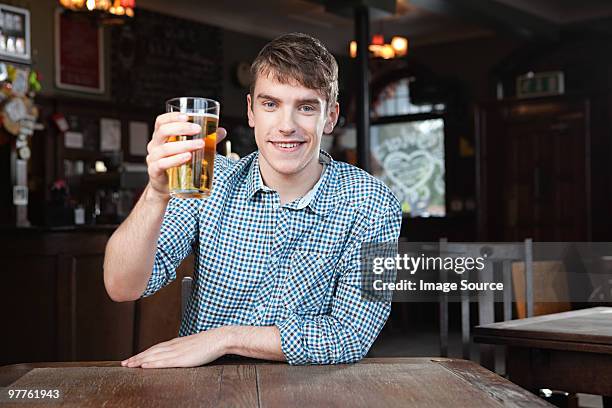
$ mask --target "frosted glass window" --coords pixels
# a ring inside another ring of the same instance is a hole
[[[444,122],[441,118],[373,125],[371,129],[371,142],[373,158],[372,169],[373,175],[382,180],[396,194],[402,205],[403,212],[415,217],[441,217],[446,215],[445,196],[444,126]]]

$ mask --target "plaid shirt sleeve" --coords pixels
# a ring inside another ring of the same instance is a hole
[[[146,288],[140,298],[148,297],[176,279],[176,270],[180,264],[192,251],[197,239],[198,230],[199,210],[204,201],[197,199],[185,199],[171,198],[168,204],[160,230],[152,273]],[[220,174],[233,166],[234,161],[216,153],[215,160],[215,179]]]
[[[294,313],[289,318],[278,325],[281,339],[281,347],[288,363],[292,365],[309,364],[332,364],[356,362],[365,356],[388,318],[391,308],[391,301],[368,301],[361,298],[360,250],[362,243],[370,243],[397,242],[399,236],[402,216],[400,203],[393,197],[389,205],[379,211],[373,211],[362,219],[362,228],[341,261],[342,270],[332,305],[331,313],[309,319],[304,318]]]
[[[171,198],[168,204],[161,227],[157,245],[152,273],[146,288],[140,298],[144,298],[153,294],[176,279],[176,270],[180,264],[191,252],[197,238],[199,206],[201,205],[201,200]]]

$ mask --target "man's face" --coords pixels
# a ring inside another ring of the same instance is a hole
[[[328,112],[325,99],[318,91],[304,87],[298,83],[284,84],[277,82],[272,75],[266,76],[261,76],[257,78],[253,94],[247,96],[247,104],[249,125],[254,128],[255,138],[260,154],[260,160],[262,165],[283,176],[292,176],[311,169],[312,166],[318,166],[318,158],[322,133],[331,133],[338,117],[339,110],[337,102]]]

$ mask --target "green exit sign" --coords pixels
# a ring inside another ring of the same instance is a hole
[[[524,98],[545,96],[558,95],[564,94],[564,74],[560,71],[555,71],[551,72],[546,72],[536,73],[530,72],[517,78],[516,83],[516,94],[518,98]]]

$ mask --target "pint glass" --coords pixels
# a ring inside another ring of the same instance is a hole
[[[168,138],[168,142],[181,141],[199,139],[204,139],[205,143],[203,148],[192,152],[191,160],[179,166],[167,170],[169,181],[170,196],[181,198],[205,198],[210,196],[212,187],[214,163],[216,148],[216,135],[220,110],[220,104],[216,101],[210,99],[195,97],[181,97],[168,100],[166,106],[166,112],[180,112],[188,115],[188,121],[200,125],[201,132],[194,135],[176,135]]]

